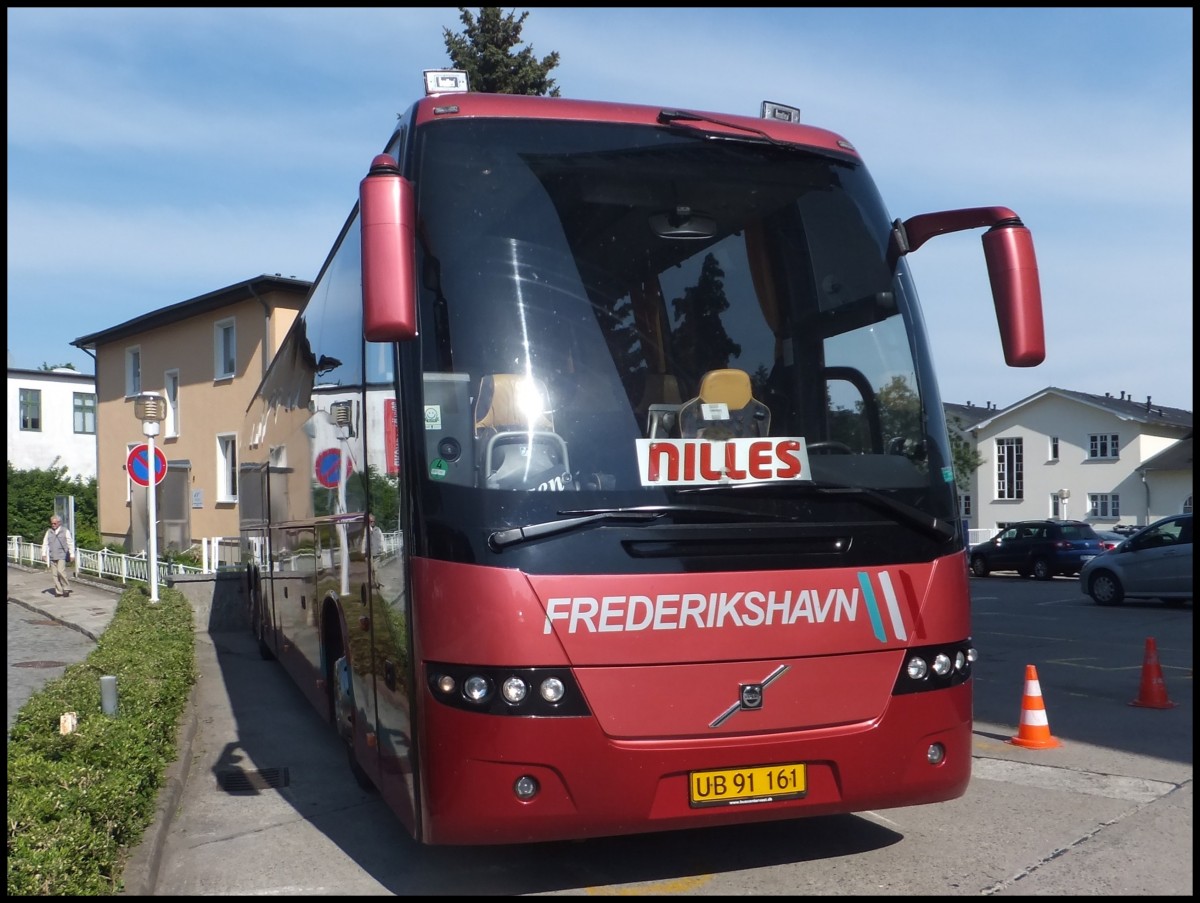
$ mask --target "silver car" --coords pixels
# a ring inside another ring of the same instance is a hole
[[[1179,605],[1193,598],[1193,517],[1190,513],[1165,518],[1145,527],[1113,548],[1087,562],[1079,573],[1080,590],[1100,605],[1117,605],[1126,599],[1161,599],[1171,605]]]

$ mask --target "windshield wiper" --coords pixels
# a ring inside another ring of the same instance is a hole
[[[672,109],[662,109],[658,114],[657,118],[659,122],[666,124],[673,124],[681,122],[705,122],[753,134],[774,145],[787,148],[789,145],[774,138],[763,130],[728,121],[708,115],[691,111]]]
[[[565,532],[580,526],[605,521],[647,521],[656,519],[666,514],[666,509],[650,508],[645,509],[632,508],[628,509],[598,509],[594,512],[568,518],[491,532],[488,541],[490,547],[496,550],[515,543]],[[569,511],[561,514],[577,514]]]
[[[765,487],[778,488],[785,485],[789,488],[802,488],[820,495],[835,496],[839,495],[852,496],[892,515],[897,521],[917,528],[936,539],[947,542],[957,534],[953,524],[928,512],[867,487],[807,481],[793,481],[785,484],[774,482],[743,484],[736,487],[737,491]],[[725,485],[715,486],[679,487],[678,492],[708,491],[714,489],[735,487]]]
[[[558,512],[564,519],[501,530],[491,533],[488,540],[490,548],[497,549],[527,540],[559,534],[581,526],[595,523],[629,521],[648,522],[673,514],[696,514],[719,515],[725,518],[759,521],[795,521],[794,517],[758,513],[724,506],[708,505],[668,505],[664,506],[652,506],[566,510]]]

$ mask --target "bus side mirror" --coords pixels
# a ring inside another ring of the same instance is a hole
[[[1006,365],[1014,367],[1030,367],[1039,365],[1045,358],[1045,341],[1040,284],[1031,234],[1014,212],[1005,207],[982,207],[946,211],[915,216],[904,221],[896,220],[893,224],[888,260],[894,264],[899,257],[915,251],[932,237],[971,228],[989,227],[982,240]]]
[[[391,342],[412,339],[417,335],[416,310],[414,222],[415,206],[412,185],[401,175],[394,157],[381,153],[373,161],[369,172],[360,185],[359,223],[361,232],[361,266],[364,339],[375,342]]]
[[[1045,338],[1039,276],[1030,231],[1019,223],[996,225],[982,236],[983,245],[1005,360],[1009,367],[1035,367],[1045,360]]]

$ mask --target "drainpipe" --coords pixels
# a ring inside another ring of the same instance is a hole
[[[1146,472],[1142,470],[1140,474],[1145,492],[1146,502],[1145,501],[1146,517],[1145,524],[1151,523],[1150,512],[1150,488],[1146,478]]]
[[[251,283],[247,283],[247,288],[250,293],[260,304],[264,310],[264,327],[263,350],[261,361],[261,370],[260,377],[265,376],[267,368],[273,356],[273,352],[269,345],[270,335],[271,307],[258,295]]]

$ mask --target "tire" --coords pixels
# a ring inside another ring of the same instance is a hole
[[[1121,604],[1124,598],[1124,590],[1118,578],[1112,572],[1101,570],[1094,573],[1089,579],[1088,592],[1096,604],[1104,606],[1113,606]]]
[[[986,561],[982,556],[976,555],[971,558],[970,565],[971,573],[977,577],[986,577],[990,573],[990,569]]]
[[[1048,560],[1044,558],[1037,558],[1033,563],[1033,578],[1040,581],[1047,581],[1053,578],[1054,572]]]

